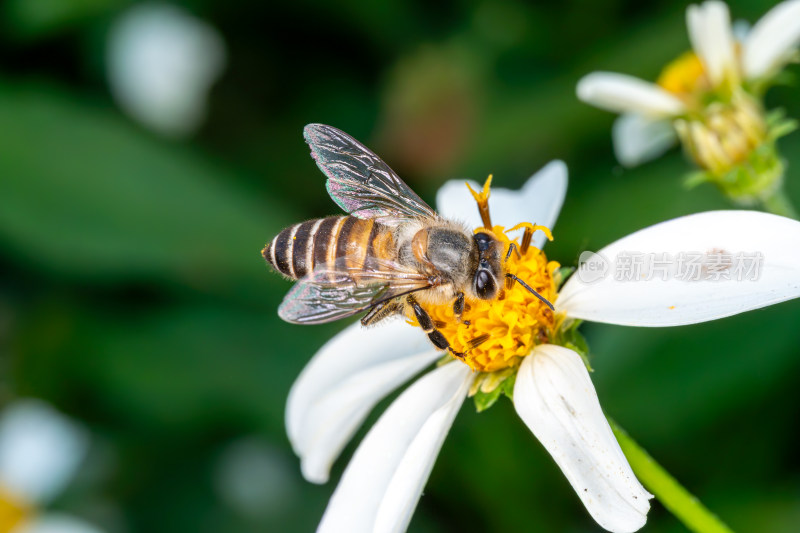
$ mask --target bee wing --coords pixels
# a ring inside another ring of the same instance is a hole
[[[285,297],[278,310],[279,315],[284,321],[300,324],[316,324],[328,322],[351,316],[383,302],[405,294],[433,286],[431,280],[426,276],[391,261],[370,257],[368,268],[358,268],[349,267],[347,257],[338,258],[334,264],[319,265],[313,272],[298,281]]]
[[[333,200],[346,212],[359,218],[369,218],[376,219],[385,224],[396,225],[399,220],[411,218],[439,218],[434,210],[428,205],[384,162],[375,154],[356,140],[338,129],[323,124],[309,124],[304,129],[304,137],[318,166],[328,178],[326,187]]]

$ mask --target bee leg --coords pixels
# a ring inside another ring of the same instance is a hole
[[[472,349],[478,346],[490,338],[489,334],[485,334],[473,339],[469,343],[469,349],[465,352],[459,352],[453,349],[450,344],[442,333],[434,327],[433,319],[429,315],[412,296],[407,296],[407,303],[411,306],[420,325],[431,341],[438,349],[446,350],[456,357],[463,359],[468,353]]]
[[[505,257],[505,258],[504,262],[508,262],[509,259],[513,251],[517,251],[516,252],[517,257],[521,259],[522,256],[520,252],[517,248],[516,244],[513,242],[511,243],[510,243],[508,251]]]
[[[462,352],[458,352],[453,349],[450,344],[441,332],[435,328],[431,317],[412,296],[407,296],[407,302],[412,308],[415,314],[417,320],[420,326],[427,335],[434,346],[441,350],[447,350],[456,357],[463,358],[466,354]]]
[[[465,303],[464,299],[465,297],[463,292],[459,292],[456,297],[456,299],[453,304],[453,309],[454,315],[457,321],[461,323],[466,325],[470,325],[470,321],[462,319]]]
[[[361,320],[361,324],[364,326],[375,324],[387,317],[400,312],[405,308],[400,299],[395,299],[386,301],[374,306],[368,312]]]

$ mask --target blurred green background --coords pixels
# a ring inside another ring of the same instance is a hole
[[[684,214],[728,207],[711,186],[684,192],[680,179],[690,167],[678,150],[635,170],[623,170],[612,157],[610,129],[614,116],[577,102],[573,89],[580,76],[594,70],[613,70],[654,80],[663,65],[688,48],[684,16],[686,3],[572,0],[540,3],[475,1],[423,2],[302,1],[281,3],[189,0],[175,4],[215,28],[226,45],[226,67],[208,94],[206,119],[193,134],[166,135],[142,125],[120,108],[109,85],[108,44],[114,25],[135,3],[124,0],[4,0],[0,12],[0,400],[32,395],[48,401],[92,430],[94,447],[85,467],[54,507],[84,517],[112,533],[312,531],[354,446],[347,447],[327,486],[305,483],[284,432],[283,410],[290,385],[314,352],[345,324],[303,327],[281,323],[275,310],[290,285],[265,266],[259,251],[284,225],[337,212],[301,137],[302,125],[316,121],[337,126],[369,145],[432,204],[438,187],[449,178],[483,179],[493,172],[496,186],[515,188],[552,158],[568,162],[571,185],[548,255],[573,266],[581,250],[598,248],[643,226]],[[684,484],[738,531],[796,532],[800,526],[800,460],[797,453],[800,375],[800,300],[716,322],[672,329],[636,329],[587,324],[583,329],[593,352],[594,379],[603,407]],[[505,402],[478,416],[468,401],[449,435],[410,527],[411,531],[598,531],[554,463]],[[780,149],[789,161],[788,194],[800,204],[800,133],[781,140]],[[794,86],[771,89],[767,102],[800,118],[800,95]],[[644,532],[685,531],[656,501]],[[774,2],[732,1],[733,17],[756,21]]]

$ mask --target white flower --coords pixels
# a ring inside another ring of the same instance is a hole
[[[154,3],[138,5],[125,12],[110,30],[106,58],[108,79],[114,99],[132,117],[151,129],[168,136],[183,137],[195,131],[204,119],[207,94],[212,85],[221,74],[225,63],[225,49],[223,40],[216,30],[208,24],[175,6]]]
[[[670,326],[708,321],[800,296],[800,223],[777,216],[747,211],[720,211],[687,216],[641,230],[599,251],[606,257],[627,250],[673,253],[684,250],[761,250],[764,260],[759,280],[738,283],[667,281],[622,282],[611,276],[590,284],[573,275],[561,290],[555,309],[568,317],[625,325]],[[601,410],[585,365],[578,353],[556,344],[538,345],[519,367],[513,394],[516,412],[549,452],[595,520],[608,531],[636,531],[645,524],[651,495],[640,485],[622,453]],[[431,370],[406,389],[371,428],[350,461],[320,523],[319,532],[405,531],[446,435],[476,376],[467,365],[455,362]],[[288,434],[308,481],[327,482],[330,466],[378,401],[441,357],[421,331],[400,320],[366,330],[356,323],[332,339],[313,358],[293,386],[287,404],[286,420]],[[567,176],[565,164],[556,161],[532,177],[520,192],[493,189],[490,201],[495,222],[504,225],[533,218],[542,225],[553,225],[566,192]],[[480,221],[462,182],[446,183],[437,198],[440,213],[479,226]]]
[[[219,497],[232,510],[250,520],[263,520],[281,514],[294,499],[299,498],[299,482],[285,452],[276,445],[257,436],[246,436],[238,439],[226,445],[219,455],[215,471],[214,486]]]
[[[580,99],[595,106],[623,114],[614,125],[613,138],[617,158],[624,166],[634,166],[659,156],[675,143],[676,135],[670,132],[672,120],[691,114],[716,112],[710,107],[703,109],[710,93],[752,91],[754,85],[774,77],[792,57],[800,44],[800,0],[787,0],[777,5],[759,20],[737,45],[727,5],[721,1],[711,0],[687,8],[687,22],[689,37],[694,53],[682,57],[666,68],[657,84],[620,74],[596,72],[583,77],[577,85],[577,94]],[[721,147],[731,155],[731,164],[746,154],[741,145]],[[703,157],[694,146],[687,146],[693,155],[705,169]],[[725,123],[723,133],[727,134],[731,126]],[[755,132],[757,137],[763,138],[764,133]]]
[[[18,400],[3,410],[0,416],[0,498],[5,499],[4,510],[15,509],[15,514],[9,525],[13,524],[11,533],[99,533],[100,530],[77,518],[60,513],[31,513],[48,503],[59,494],[75,475],[88,450],[89,437],[87,432],[43,402],[35,400]]]

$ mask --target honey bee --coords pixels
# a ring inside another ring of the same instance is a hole
[[[304,137],[319,168],[327,177],[326,187],[331,197],[348,215],[310,220],[284,228],[262,251],[262,255],[281,274],[298,281],[285,297],[278,311],[280,317],[288,322],[300,324],[324,323],[367,311],[360,322],[365,326],[375,324],[388,317],[399,315],[415,318],[434,346],[463,359],[467,352],[455,351],[424,308],[429,305],[439,305],[451,302],[456,320],[469,324],[461,318],[469,301],[494,300],[501,296],[505,284],[510,288],[516,281],[552,308],[552,304],[514,275],[505,271],[505,264],[515,247],[512,242],[506,251],[493,232],[486,211],[483,228],[473,232],[463,224],[441,217],[402,181],[392,169],[365,146],[338,129],[320,124],[309,124],[304,129]],[[468,351],[486,341],[489,335],[481,335],[468,343]],[[527,229],[521,244],[524,253],[530,242],[531,234]]]

